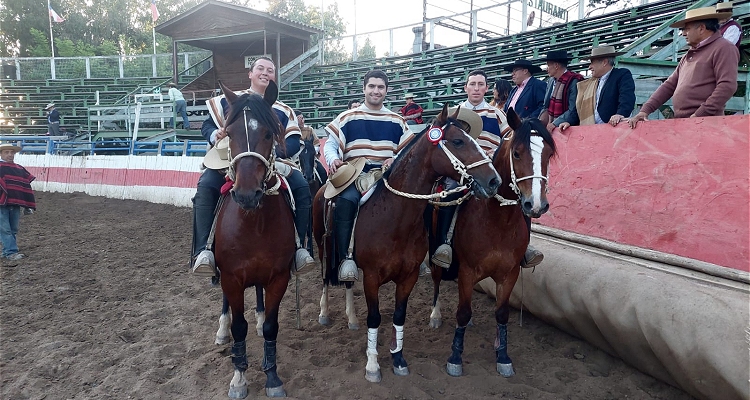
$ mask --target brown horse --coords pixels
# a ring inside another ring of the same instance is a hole
[[[427,235],[423,215],[433,183],[439,176],[449,176],[455,179],[468,179],[476,195],[486,197],[494,195],[500,183],[495,169],[479,146],[465,131],[465,125],[456,119],[457,113],[449,117],[446,106],[432,123],[431,130],[442,129],[442,137],[424,134],[428,129],[412,139],[410,143],[402,149],[393,165],[373,190],[369,199],[360,207],[354,230],[354,250],[355,260],[363,271],[363,285],[368,309],[367,324],[368,328],[366,378],[370,382],[378,382],[382,379],[377,358],[377,337],[381,319],[378,294],[379,287],[392,280],[396,285],[396,293],[391,346],[393,370],[396,375],[407,375],[409,371],[402,353],[403,343],[403,326],[405,321],[408,297],[418,278],[419,268],[427,250]],[[324,265],[324,276],[335,275],[338,266],[331,263],[331,245],[323,242],[324,226],[324,197],[322,188],[316,195],[314,203],[314,231],[320,254],[325,254]]]
[[[245,398],[248,392],[245,372],[247,368],[246,343],[248,324],[244,317],[244,290],[255,285],[260,307],[263,300],[261,292],[265,291],[265,321],[261,324],[264,341],[264,354],[261,367],[267,376],[265,387],[268,397],[285,397],[283,385],[276,372],[276,345],[279,305],[287,289],[296,248],[293,213],[284,196],[278,193],[279,176],[274,170],[275,146],[284,144],[283,130],[272,106],[279,92],[274,82],[270,82],[263,98],[255,94],[238,96],[222,85],[229,107],[226,130],[230,141],[230,166],[228,175],[232,180],[231,199],[226,199],[218,212],[215,234],[215,256],[225,303],[231,308],[232,360],[235,368],[229,391],[229,398]],[[217,342],[225,335],[228,318],[222,314]]]
[[[552,136],[538,119],[521,120],[511,107],[508,113],[508,123],[513,130],[509,137],[504,137],[502,144],[495,153],[493,163],[504,183],[509,181],[509,185],[503,185],[495,198],[484,200],[472,198],[461,205],[455,228],[453,265],[445,274],[440,267],[433,267],[434,295],[430,326],[437,328],[440,324],[440,305],[438,297],[441,278],[447,279],[458,274],[459,301],[456,316],[457,325],[452,346],[452,354],[448,360],[447,371],[451,376],[460,376],[462,372],[462,359],[464,332],[472,317],[471,300],[474,284],[487,277],[492,277],[496,283],[496,307],[495,314],[497,329],[495,344],[497,372],[508,378],[514,374],[511,360],[507,354],[507,324],[509,316],[509,297],[519,275],[521,261],[529,242],[529,230],[523,214],[536,218],[548,210],[549,205],[546,198],[548,160],[555,154],[555,146]]]

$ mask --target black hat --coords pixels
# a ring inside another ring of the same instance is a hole
[[[549,61],[555,61],[567,63],[574,58],[565,51],[561,50],[554,50],[549,52],[548,52],[545,58],[541,58],[540,61],[544,62]]]
[[[522,60],[517,60],[512,64],[503,67],[504,70],[511,72],[516,68],[520,68],[527,69],[531,75],[538,73],[542,71],[540,67],[534,65],[528,60],[520,59]]]

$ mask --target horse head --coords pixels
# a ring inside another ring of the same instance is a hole
[[[511,107],[507,114],[508,123],[513,133],[503,138],[502,151],[497,151],[494,158],[493,163],[503,175],[510,174],[510,186],[518,196],[522,211],[531,218],[538,218],[550,208],[546,196],[548,185],[548,169],[549,159],[555,155],[556,150],[554,141],[550,133],[542,122],[535,118],[522,120]]]
[[[303,149],[299,155],[299,161],[301,170],[303,175],[310,185],[315,179],[315,163],[316,153],[312,136],[306,140],[303,141]]]
[[[229,105],[225,129],[230,140],[229,149],[230,162],[229,176],[234,182],[231,192],[232,197],[243,209],[248,210],[258,207],[269,181],[275,178],[275,146],[283,143],[283,130],[278,118],[272,108],[278,95],[278,88],[272,80],[268,86],[263,97],[256,94],[243,94],[239,96],[227,88],[220,81],[221,88]]]
[[[429,139],[443,150],[432,152],[432,166],[440,175],[450,177],[462,183],[469,183],[475,195],[481,198],[488,198],[494,196],[500,186],[501,180],[490,160],[473,137],[469,135],[470,125],[458,119],[460,108],[457,108],[453,115],[449,115],[447,104],[445,104],[440,114],[433,120],[427,134]],[[438,137],[439,131],[442,131],[442,138]],[[474,115],[474,111],[469,110]]]

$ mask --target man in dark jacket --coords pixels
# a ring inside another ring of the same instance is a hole
[[[591,78],[578,83],[578,92],[575,107],[565,121],[558,126],[563,130],[572,125],[587,125],[607,123],[614,126],[628,118],[635,107],[635,87],[631,72],[624,68],[614,68],[615,57],[623,53],[616,52],[613,46],[600,46],[593,49],[591,55],[589,69],[593,73]]]
[[[509,101],[506,103],[503,111],[507,113],[508,109],[512,107],[521,118],[538,118],[543,108],[546,85],[542,81],[532,76],[536,73],[541,72],[541,68],[532,64],[529,60],[517,60],[512,64],[504,67],[504,70],[511,72],[511,79],[516,86],[509,95]]]

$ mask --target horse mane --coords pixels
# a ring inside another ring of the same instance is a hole
[[[259,125],[265,126],[270,129],[274,136],[278,145],[284,146],[284,140],[283,130],[277,115],[271,106],[258,94],[252,94],[244,93],[234,103],[230,105],[229,111],[226,120],[226,127],[230,126],[247,107],[250,110],[254,118],[258,121]]]
[[[554,157],[556,154],[556,146],[553,137],[541,121],[536,118],[527,118],[523,120],[519,129],[513,131],[513,135],[511,141],[511,147],[522,145],[528,148],[530,145],[530,138],[534,130],[549,145],[552,152],[550,157]],[[500,152],[501,145],[495,152],[493,156],[493,163]]]

